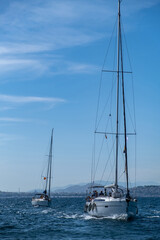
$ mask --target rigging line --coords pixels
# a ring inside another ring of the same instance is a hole
[[[110,172],[108,177],[107,181],[108,183],[111,175],[112,172],[113,174],[113,166],[115,165],[116,159],[114,159],[114,163],[113,161]],[[102,177],[101,180],[102,182]]]
[[[134,118],[135,130],[136,132],[136,116],[135,103],[135,96],[134,87],[133,74],[132,77],[132,86],[133,98],[133,102],[134,114]]]
[[[135,130],[136,132],[136,116],[135,103],[135,96],[134,87],[133,74],[132,77],[132,88],[133,98],[133,102],[134,114],[134,118]]]
[[[105,138],[104,139],[103,137],[102,142],[99,154],[96,166],[94,174],[94,180],[96,175],[96,174],[98,167],[99,161],[100,163],[100,158],[102,151],[103,146]]]
[[[129,176],[128,177],[129,180],[128,181],[131,188],[131,180]]]
[[[102,138],[102,142],[99,154],[96,166],[94,176],[94,180],[95,178],[95,177],[97,170],[99,164],[100,158],[102,151],[103,146],[105,138]],[[109,123],[110,117],[109,117],[107,122],[106,125],[105,132],[107,128]]]
[[[96,114],[95,129],[96,129],[97,124],[98,112],[99,108],[100,96],[102,81],[102,76],[103,74],[101,70],[100,84],[99,87],[98,98],[97,109]],[[106,60],[109,50],[112,38],[113,38],[113,34],[115,30],[117,19],[116,19],[115,23],[111,36],[108,47],[107,51],[105,55],[104,61],[102,66],[102,70],[103,70]]]
[[[133,74],[131,78],[132,80],[132,85],[133,101],[133,105],[134,117],[135,131],[136,133],[136,118],[135,103],[135,94],[134,87]],[[128,48],[126,39],[123,26],[123,22],[122,24],[122,27],[124,38],[127,51],[127,53],[128,57],[131,70],[132,72],[132,67],[130,58]],[[137,143],[136,139],[137,139],[135,136],[135,187],[136,185],[136,172],[137,152],[136,153],[137,149]],[[136,187],[135,190],[136,192]]]
[[[102,71],[103,69],[105,64],[108,54],[110,46],[112,41],[113,35],[115,31],[115,29],[117,26],[117,21],[118,17],[117,17],[115,22],[113,30],[111,36],[107,50],[105,56],[104,61],[102,67]]]
[[[126,104],[127,108],[130,118],[132,125],[133,128],[135,133],[136,133],[136,126],[134,126],[134,120],[133,122],[131,114],[129,110],[129,106],[127,101],[126,99]]]
[[[137,181],[136,183],[137,180],[136,172],[137,162],[137,137],[135,137],[135,196],[136,194]]]
[[[125,170],[124,170],[118,179],[119,181],[120,179],[123,175],[125,172]]]
[[[110,120],[111,118],[111,130],[113,133],[113,125],[112,114]],[[115,149],[113,149],[113,153],[115,157]],[[114,142],[114,138],[112,138],[112,142]]]
[[[112,146],[110,153],[109,154],[107,162],[106,161],[105,167],[100,181],[100,183],[102,180],[111,156],[111,153],[112,153],[115,144],[115,140]],[[116,140],[116,139],[115,139]]]
[[[114,165],[116,160],[115,159],[115,148],[114,147],[116,139],[112,137],[111,140],[112,138],[112,146],[113,146],[111,150],[112,151],[113,151],[114,160],[112,164],[109,176],[107,181],[107,183],[110,178],[111,174],[113,171],[113,165]],[[109,158],[107,162],[108,163],[106,163],[104,172],[103,172],[100,182],[100,185],[103,179],[106,168],[109,162]],[[110,118],[111,124],[111,130],[113,133],[113,127],[112,118]]]
[[[123,161],[123,163],[121,159],[121,165],[119,168],[120,169],[122,169],[122,166],[125,159],[124,158],[123,150],[121,144],[120,140],[118,138],[119,148],[120,146],[120,151]],[[119,172],[120,172],[120,171],[119,170]]]
[[[93,165],[93,148],[95,147],[92,147],[92,152],[91,165],[91,184],[92,182],[92,177]]]
[[[113,98],[112,100],[113,96],[113,91],[111,91],[111,95],[110,108],[110,113],[111,115],[112,104]],[[112,84],[111,88],[112,90],[114,85],[113,83],[116,81],[114,81],[114,77],[112,75]]]
[[[128,48],[126,39],[123,25],[122,19],[121,18],[121,23],[122,29],[121,27],[122,30],[125,42],[127,53],[128,58],[131,71],[131,73],[132,71],[133,73],[132,68],[130,57]]]
[[[113,65],[113,70],[115,68],[116,62],[116,46],[117,42],[115,40],[115,45],[114,50],[115,48],[114,52]],[[111,90],[112,88],[113,89],[114,85],[114,82],[117,82],[115,81],[116,77],[115,79],[115,75],[116,74],[112,73],[112,85]],[[111,113],[112,106],[113,96],[113,90],[111,92],[110,110],[110,115]]]
[[[96,130],[98,116],[99,105],[100,101],[100,96],[102,81],[102,71],[101,73],[100,82],[98,96],[98,101],[97,106],[96,115],[95,128]]]
[[[122,157],[124,160],[124,156],[122,152],[123,152],[122,145],[121,147],[121,142],[119,140],[119,144],[121,152]]]
[[[135,123],[135,131],[136,129],[136,120],[135,105],[135,95],[134,86],[133,75],[133,73],[131,78],[132,80],[132,86],[133,100],[134,115],[134,123],[135,121],[134,125]],[[132,67],[130,57],[128,48],[126,39],[124,30],[123,26],[123,22],[122,25],[122,29],[124,37],[126,47],[127,51],[127,55],[129,60],[129,63],[131,71],[132,71]]]
[[[100,117],[98,122],[95,127],[95,132],[97,130],[100,123],[105,112],[105,110],[108,104],[110,97],[111,95],[112,97],[113,90],[116,83],[116,80],[112,86],[111,91],[111,93],[109,95],[105,105],[104,106],[103,110]]]
[[[93,177],[95,169],[94,170],[95,166],[95,144],[96,138],[95,140],[96,137],[94,133],[94,139],[92,152],[92,156],[91,169],[91,185],[93,181],[94,183],[94,177]]]
[[[41,179],[43,174],[46,178],[47,167],[49,165],[47,164],[48,162],[48,151],[50,143],[50,141],[48,141],[48,143],[46,147],[46,149],[43,155],[44,157],[43,156],[43,161],[41,165],[42,166],[41,170],[42,168]]]

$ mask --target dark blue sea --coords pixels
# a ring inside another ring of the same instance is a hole
[[[54,198],[52,201],[52,206],[48,208],[42,207],[33,207],[31,204],[31,197],[9,197],[7,198],[0,198],[0,239],[55,239],[53,240],[60,239],[82,239],[87,240],[94,239],[98,240],[103,239],[124,239],[130,240],[135,239],[139,240],[144,239],[153,240],[160,239],[160,198],[139,198],[138,201],[139,215],[133,220],[127,221],[122,217],[114,217],[111,219],[102,218],[98,219],[87,216],[83,211],[85,202],[84,198],[66,197]]]

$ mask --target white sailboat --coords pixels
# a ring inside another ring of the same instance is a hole
[[[51,187],[52,170],[52,154],[53,138],[53,128],[51,134],[50,146],[48,160],[47,172],[45,177],[44,178],[45,182],[46,181],[45,185],[45,189],[43,193],[36,193],[34,197],[32,199],[32,205],[35,206],[50,206],[51,202],[51,196],[50,198],[51,191],[50,193]]]
[[[116,83],[117,81],[116,100],[116,121],[115,132],[94,132],[106,135],[111,134],[116,137],[115,138],[115,179],[113,184],[103,186],[97,185],[99,186],[94,186],[94,179],[91,184],[90,193],[86,199],[85,210],[89,215],[96,217],[111,217],[117,215],[125,215],[127,219],[136,215],[138,211],[137,206],[137,200],[131,196],[129,189],[128,176],[128,167],[127,140],[129,133],[127,133],[126,118],[125,100],[124,83],[124,73],[129,73],[123,70],[123,60],[122,47],[121,24],[121,15],[120,8],[121,0],[118,0],[118,19],[117,56],[117,71],[105,71],[108,72],[116,72],[117,76]],[[119,137],[123,137],[124,145],[124,150],[122,153],[124,157],[125,165],[126,190],[123,188],[119,187],[118,176],[118,169],[119,153],[118,151],[120,147],[119,144]],[[119,104],[120,96],[120,89],[121,91],[122,110],[123,134],[119,129],[119,112],[120,108]]]

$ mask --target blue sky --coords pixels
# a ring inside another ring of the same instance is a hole
[[[31,1],[2,0],[0,11],[0,157],[0,190],[9,191],[25,191],[39,187],[42,170],[47,152],[51,130],[54,126],[54,169],[53,186],[61,186],[90,181],[90,172],[94,127],[100,74],[105,54],[114,25],[117,12],[117,1],[101,0],[59,0]],[[160,63],[159,59],[160,47],[160,34],[159,30],[160,24],[160,0],[122,0],[122,9],[123,23],[127,40],[133,71],[135,91],[137,132],[137,182],[155,182],[160,183],[160,113],[159,109],[160,99],[160,86],[159,73]]]

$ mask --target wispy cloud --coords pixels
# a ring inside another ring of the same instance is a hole
[[[43,68],[44,70],[44,66],[38,61],[33,59],[21,59],[15,58],[17,59],[2,58],[4,59],[0,59],[0,72],[3,73],[9,71],[15,71],[23,69],[27,70],[28,68],[30,71],[33,70],[41,69],[41,72]]]
[[[17,123],[23,122],[27,122],[31,120],[17,118],[1,117],[0,118],[0,122],[9,122],[16,123],[19,122]]]
[[[72,73],[74,73],[78,74],[77,73],[81,74],[83,73],[88,74],[97,72],[98,68],[97,66],[89,64],[75,63],[70,63],[72,62],[68,63],[67,72],[74,74]]]
[[[18,96],[4,95],[0,94],[0,101],[4,102],[17,103],[56,103],[54,104],[59,103],[64,103],[65,101],[64,99],[58,98],[52,98],[44,97],[28,96]]]
[[[66,101],[65,99],[59,98],[40,97],[34,96],[20,96],[4,95],[0,94],[0,100],[2,107],[2,108],[0,107],[1,111],[2,110],[7,107],[8,109],[12,109],[25,104],[40,104],[40,102],[42,107],[42,104],[47,105],[47,108],[44,109],[50,110],[56,105],[60,103],[65,103]],[[9,119],[8,117],[8,121],[23,121],[23,119]],[[1,118],[0,121],[7,120],[7,118]]]
[[[55,59],[54,57],[50,59],[11,59],[7,58],[3,59],[0,58],[0,73],[3,73],[7,74],[8,70],[13,72],[18,70],[18,71],[22,70],[36,74],[45,73],[45,71],[49,71],[52,74],[73,74],[78,73],[82,74],[86,73],[90,74],[95,72],[97,70],[97,66],[94,65],[77,62],[67,61],[61,57],[55,56]]]
[[[12,43],[1,43],[0,50],[0,55],[4,54],[8,55],[6,54],[19,54],[30,53],[34,53],[48,51],[53,47],[51,45],[43,44],[28,44],[30,43],[26,44],[22,43],[20,44],[14,43],[16,44]]]

